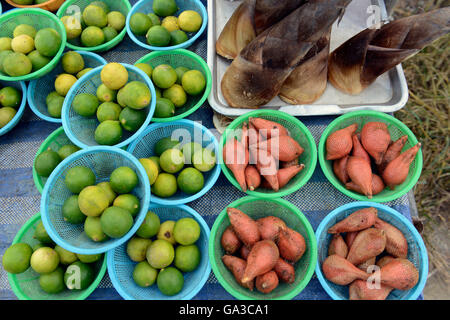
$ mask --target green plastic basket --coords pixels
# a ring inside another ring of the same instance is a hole
[[[288,227],[302,234],[305,240],[306,246],[306,251],[300,260],[294,265],[295,271],[295,282],[292,284],[287,284],[280,281],[279,285],[275,290],[268,294],[260,293],[256,288],[252,291],[242,287],[238,284],[230,271],[226,268],[221,259],[225,252],[221,245],[221,237],[223,232],[230,224],[225,208],[218,216],[212,228],[209,240],[209,257],[214,274],[224,289],[237,299],[246,300],[288,300],[293,298],[299,294],[306,286],[309,282],[313,274],[317,261],[317,244],[315,235],[312,226],[300,210],[292,204],[283,199],[260,199],[249,196],[240,199],[231,203],[228,207],[237,208],[255,220],[263,217],[272,215],[281,218],[285,222]]]
[[[178,50],[164,51],[154,51],[139,59],[135,64],[140,63],[146,63],[150,65],[154,68],[159,65],[163,64],[167,64],[175,68],[182,66],[192,70],[197,70],[203,73],[206,80],[206,86],[203,95],[193,96],[189,96],[185,105],[180,108],[176,108],[176,112],[173,117],[163,118],[152,118],[152,122],[170,122],[184,118],[191,114],[201,107],[208,97],[211,91],[212,83],[211,71],[205,61],[198,55],[188,50],[182,49],[176,49]]]
[[[304,164],[305,168],[301,171],[285,186],[276,192],[269,189],[259,188],[253,191],[247,189],[246,193],[250,195],[265,199],[282,197],[290,194],[298,190],[307,183],[313,174],[317,163],[317,149],[315,141],[311,133],[305,125],[298,119],[286,113],[276,110],[256,110],[244,114],[233,121],[226,129],[220,140],[219,147],[220,164],[223,172],[229,181],[238,189],[242,190],[230,169],[225,164],[223,158],[223,147],[226,141],[234,136],[240,141],[242,130],[243,122],[248,123],[249,117],[257,117],[277,122],[284,126],[290,133],[291,137],[297,141],[305,150],[300,157],[298,162]]]
[[[61,35],[61,44],[59,50],[49,63],[42,68],[36,71],[26,75],[18,77],[12,77],[0,71],[0,80],[13,81],[20,81],[37,79],[49,73],[56,65],[59,61],[65,48],[67,39],[64,25],[62,23],[55,15],[48,11],[37,8],[30,9],[14,9],[5,13],[0,16],[0,37],[8,37],[12,38],[15,27],[20,24],[27,24],[32,26],[37,30],[44,28],[53,28]]]
[[[97,277],[89,287],[83,290],[65,290],[58,294],[48,294],[41,289],[39,283],[39,274],[34,271],[31,267],[26,271],[20,274],[14,274],[8,273],[8,279],[11,287],[15,295],[21,300],[84,300],[96,289],[103,278],[105,274],[107,265],[106,260],[106,255],[104,255],[103,259],[97,262],[93,265],[97,273]],[[13,244],[24,242],[32,246],[39,242],[33,237],[37,224],[41,221],[41,213],[37,213],[26,222],[16,235],[12,243]]]
[[[67,47],[73,50],[87,51],[94,52],[103,52],[111,49],[117,45],[122,41],[126,34],[126,27],[124,27],[115,38],[109,41],[98,46],[90,47],[84,47],[81,43],[80,38],[72,39],[67,41]],[[93,1],[89,0],[67,0],[59,9],[56,14],[60,20],[63,16],[72,16],[78,19],[81,17],[83,10]],[[105,3],[106,3],[111,11],[119,11],[126,17],[131,9],[131,5],[128,0],[100,0]]]
[[[43,152],[49,148],[56,152],[63,146],[69,144],[74,144],[70,140],[66,135],[62,126],[61,126],[50,134],[42,143],[39,148],[34,158],[32,172],[33,170],[33,177],[36,188],[41,194],[45,185],[47,178],[39,176],[35,168],[34,163],[38,155],[39,155]]]
[[[326,139],[332,133],[338,130],[346,127],[354,123],[358,123],[358,128],[357,132],[360,132],[365,123],[373,121],[382,122],[386,123],[391,136],[391,139],[395,141],[404,135],[408,135],[408,140],[402,151],[410,148],[418,143],[417,139],[410,129],[400,121],[392,116],[381,112],[373,111],[356,111],[341,116],[331,122],[322,134],[319,144],[319,162],[323,172],[332,185],[344,194],[351,198],[362,201],[371,201],[381,203],[395,200],[402,196],[412,189],[419,179],[423,165],[423,158],[421,150],[418,152],[410,167],[409,173],[406,179],[402,184],[397,186],[392,190],[386,187],[380,194],[373,195],[372,199],[368,199],[365,195],[346,189],[345,185],[336,177],[333,170],[332,161],[325,159],[326,155]]]

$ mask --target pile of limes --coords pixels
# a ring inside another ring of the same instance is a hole
[[[195,243],[199,239],[201,232],[201,228],[197,221],[192,218],[182,218],[176,221],[170,220],[160,223],[159,217],[153,212],[149,211],[146,216],[145,220],[136,233],[134,237],[129,240],[127,244],[127,252],[128,256],[132,261],[137,262],[133,271],[133,279],[138,286],[145,287],[150,287],[156,282],[158,288],[163,295],[174,296],[182,290],[184,283],[183,272],[193,272],[198,266],[201,259],[201,253],[198,247]]]
[[[2,260],[3,268],[8,272],[14,274],[19,274],[28,270],[31,265],[32,270],[39,274],[38,282],[40,286],[46,293],[53,294],[57,294],[66,290],[82,290],[88,288],[97,276],[95,268],[92,264],[102,259],[104,254],[88,255],[84,255],[73,253],[55,244],[49,236],[44,227],[42,221],[39,221],[34,232],[33,238],[38,241],[32,248],[29,244],[24,242],[13,244],[6,250]]]
[[[84,47],[95,47],[113,40],[122,31],[125,26],[126,18],[120,11],[110,11],[110,9],[106,3],[102,1],[93,1],[86,7],[84,9],[80,18],[73,16],[63,16],[61,19],[65,27],[68,40],[78,39]]]
[[[61,63],[64,72],[57,76],[54,82],[55,91],[53,91],[47,95],[46,100],[47,110],[50,116],[54,118],[61,118],[61,113],[63,104],[65,97],[71,88],[80,77],[92,69],[93,68],[85,68],[85,62],[82,56],[78,52],[72,51],[68,51],[62,56]]]
[[[213,150],[209,148],[203,148],[198,142],[192,142],[182,145],[176,140],[172,140],[171,137],[165,137],[158,141],[154,148],[154,152],[155,156],[139,159],[147,173],[151,187],[152,193],[162,198],[168,198],[172,196],[179,190],[190,195],[197,193],[204,187],[204,178],[203,173],[207,172],[213,169],[216,164],[216,156]]]
[[[94,173],[90,168],[83,166],[76,166],[68,170],[65,176],[65,181],[66,187],[74,194],[66,199],[62,207],[62,214],[65,221],[74,224],[84,224],[84,231],[88,238],[96,242],[101,242],[111,238],[119,238],[125,235],[132,227],[134,223],[134,217],[139,213],[140,207],[140,201],[132,192],[134,188],[138,185],[138,177],[134,170],[126,166],[118,167],[111,173],[109,181],[104,181],[96,184],[96,177]]]
[[[153,0],[153,12],[147,14],[140,12],[133,14],[130,19],[130,28],[134,35],[139,36],[145,36],[148,44],[154,46],[161,47],[178,45],[189,40],[189,35],[195,33],[201,28],[203,21],[201,15],[197,12],[193,10],[186,10],[182,12],[177,17],[173,15],[179,10],[175,0]],[[163,18],[161,22],[160,18]]]
[[[138,81],[132,81],[128,82],[129,75],[127,70],[121,63],[109,63],[102,68],[101,75],[102,84],[96,89],[96,94],[86,93],[81,93],[76,95],[72,102],[73,110],[78,114],[84,117],[96,117],[99,123],[95,131],[94,136],[96,142],[101,145],[116,145],[121,141],[123,134],[123,129],[131,132],[135,132],[142,126],[146,119],[148,114],[146,109],[150,104],[152,98],[150,90],[144,82]]]
[[[50,175],[59,163],[72,154],[80,150],[80,148],[71,143],[67,143],[67,144],[60,146],[58,150],[54,150],[49,147],[49,148],[36,156],[34,163],[34,167],[38,175],[46,178],[50,176]]]
[[[12,77],[18,77],[27,75],[40,69],[47,65],[58,52],[60,48],[62,40],[60,34],[54,29],[49,27],[36,30],[33,26],[26,24],[20,24],[15,27],[13,31],[12,37],[0,37],[0,71]]]
[[[22,93],[17,89],[13,87],[7,86],[0,89],[0,129],[4,127],[14,118],[21,103],[22,99]]]
[[[140,63],[135,65],[142,70],[151,78],[156,90],[156,95],[157,97],[154,118],[166,118],[174,116],[176,112],[176,109],[183,108],[186,104],[190,96],[199,96],[204,92],[206,85],[205,77],[201,71],[193,69],[192,70],[182,66],[175,68],[167,64],[160,64],[153,69],[152,66],[146,63]]]

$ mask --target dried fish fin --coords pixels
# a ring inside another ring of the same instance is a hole
[[[328,77],[328,60],[330,48],[330,42],[331,28],[330,31],[321,38],[317,43],[315,47],[311,49],[304,61],[300,63],[285,81],[280,91],[279,95],[282,100],[290,104],[308,104],[313,102],[319,98],[326,89]]]

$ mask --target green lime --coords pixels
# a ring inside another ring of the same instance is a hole
[[[157,239],[169,241],[172,245],[176,245],[176,242],[173,236],[173,230],[176,222],[172,220],[168,220],[166,221],[165,221],[161,224],[157,235]]]
[[[185,73],[182,78],[182,85],[185,91],[190,95],[197,95],[203,92],[205,88],[206,84],[206,81],[204,76],[200,71],[196,70],[190,70]]]
[[[116,121],[119,120],[119,116],[122,111],[122,108],[117,104],[113,102],[103,102],[98,108],[96,113],[98,121],[101,123],[107,120],[112,120]]]
[[[180,85],[182,84],[182,78],[185,73],[190,70],[186,67],[180,66],[175,69],[175,71],[177,75],[177,79],[176,83]]]
[[[198,150],[193,154],[192,158],[192,162],[195,168],[200,171],[203,172],[207,172],[211,170],[215,167],[216,163],[216,157],[214,151],[208,148],[204,148],[200,150]]]
[[[147,261],[143,261],[138,263],[135,267],[133,271],[133,279],[138,286],[143,287],[148,287],[154,284],[156,280],[158,272],[155,268],[153,268]]]
[[[97,187],[101,188],[104,192],[106,195],[108,199],[109,205],[111,205],[116,198],[117,196],[113,189],[112,188],[110,182],[105,181],[98,184],[97,183]]]
[[[154,163],[154,162],[147,158],[143,158],[139,159],[140,164],[141,163],[145,170],[149,179],[150,186],[151,185],[153,185],[159,173],[157,164]]]
[[[48,149],[37,156],[35,162],[34,166],[37,173],[42,177],[49,177],[50,175],[53,171],[58,165],[61,161],[61,159],[58,153],[48,148]]]
[[[175,254],[175,258],[174,263],[175,267],[184,272],[190,272],[196,269],[200,263],[201,255],[199,248],[194,244],[192,245],[186,245],[188,246],[180,245],[176,247]]]
[[[100,216],[105,209],[109,206],[109,200],[108,196],[105,191],[101,188],[97,186],[88,186],[83,189],[80,193],[78,199],[78,204],[81,211],[87,216]]]
[[[148,15],[152,22],[152,25],[161,25],[161,23],[160,18],[156,14],[152,12],[153,13],[149,13]]]
[[[112,102],[115,100],[116,100],[117,95],[117,91],[115,90],[110,89],[103,83],[97,88],[96,95],[99,101],[104,102]]]
[[[155,154],[159,157],[160,157],[163,152],[169,149],[176,148],[180,145],[180,142],[177,140],[173,140],[170,136],[161,139],[155,144],[154,149]]]
[[[175,112],[175,107],[174,103],[170,100],[165,98],[157,98],[156,103],[154,115],[155,118],[166,118],[174,116]]]
[[[68,265],[78,260],[78,258],[76,254],[67,250],[63,248],[58,245],[56,245],[54,249],[58,254],[60,259],[60,263],[66,265]]]
[[[178,30],[180,29],[178,23],[178,18],[174,16],[166,16],[161,22],[161,26],[167,29],[169,32],[170,33],[173,31]]]
[[[42,220],[40,220],[40,221],[36,226],[36,228],[33,235],[33,238],[44,244],[49,245],[54,245],[54,243],[53,241],[48,234],[43,224]]]
[[[112,11],[107,14],[108,26],[113,28],[118,32],[120,32],[125,26],[126,22],[126,18],[121,12],[117,11]]]
[[[118,33],[113,27],[112,27],[106,26],[108,27],[104,27],[102,30],[104,34],[105,40],[105,42],[108,42],[112,40],[117,37]]]
[[[127,253],[129,257],[132,261],[139,262],[146,260],[146,254],[148,246],[153,242],[149,239],[137,237],[135,236],[130,239],[127,243],[127,248],[126,246]]]
[[[62,208],[62,213],[65,221],[66,221],[73,224],[78,224],[83,223],[86,219],[86,215],[83,214],[79,208],[78,201],[78,195],[73,195],[68,198],[65,201]]]
[[[33,72],[38,70],[42,68],[48,64],[51,60],[50,58],[43,56],[36,50],[30,52],[27,56],[30,60],[32,64],[32,70]]]
[[[173,235],[177,243],[184,245],[189,245],[193,244],[197,241],[200,236],[201,230],[200,226],[196,220],[192,218],[182,218],[177,221],[174,226]]]
[[[77,261],[68,266],[65,272],[64,277],[64,282],[66,286],[69,290],[83,290],[89,287],[95,279],[95,272],[93,268],[88,264],[86,264],[80,261]]]
[[[5,51],[0,51],[0,70],[1,72],[5,72],[5,67],[4,69],[3,63],[7,56],[8,56],[14,52],[11,50],[3,50]]]
[[[177,182],[178,186],[184,193],[189,194],[194,194],[200,191],[204,186],[204,179],[203,175],[200,171],[195,168],[189,167],[191,168],[186,168],[181,171],[177,178]]]
[[[100,253],[100,254],[85,255],[83,254],[76,254],[77,258],[83,263],[93,263],[99,261],[103,256],[104,255]]]
[[[147,74],[150,79],[151,79],[152,74],[153,70],[152,66],[146,63],[138,63],[134,65],[142,71],[146,74]]]
[[[111,185],[114,191],[120,194],[130,193],[138,184],[138,177],[136,173],[131,168],[124,166],[116,168],[111,174],[110,179]]]
[[[3,267],[6,271],[10,273],[17,274],[21,273],[25,271],[29,268],[30,264],[30,260],[33,252],[31,246],[26,243],[16,243],[7,248],[3,255],[2,259],[2,263]]]
[[[181,44],[185,42],[189,39],[187,35],[184,31],[180,30],[174,30],[170,32],[171,39],[170,41],[170,45],[173,46]]]
[[[156,235],[157,234],[160,227],[160,220],[158,216],[153,212],[152,211],[148,211],[144,220],[140,227],[138,229],[136,233],[137,236],[148,239]]]
[[[109,120],[105,120],[99,124],[94,133],[94,137],[96,142],[101,145],[114,145],[120,143],[122,138],[123,131],[119,121]]]
[[[77,95],[76,95],[74,99],[73,98],[72,106],[75,112],[80,115],[86,117],[94,116],[100,103],[98,99],[95,95],[87,93],[82,93]]]
[[[179,16],[179,25],[181,29],[187,32],[197,32],[201,27],[203,21],[201,16],[198,12],[191,10],[187,10],[182,12]]]
[[[72,86],[76,83],[78,79],[74,76],[70,74],[60,74],[56,79],[54,84],[56,92],[60,95],[65,97],[69,91]]]
[[[73,144],[62,145],[61,147],[57,152],[61,159],[62,160],[63,160],[72,154],[80,150],[81,149]]]
[[[83,46],[88,47],[93,47],[98,46],[104,43],[105,41],[105,35],[102,29],[98,27],[94,26],[90,26],[88,27],[82,31],[81,38],[81,42]]]
[[[157,86],[162,89],[166,89],[169,88],[175,84],[177,80],[177,74],[173,68],[169,65],[165,64],[162,64],[158,66],[153,70],[152,79],[156,86]]]
[[[22,96],[21,92],[17,89],[13,87],[8,86],[3,88],[0,91],[0,104],[4,107],[8,107],[15,108],[19,107],[22,100]]]
[[[38,50],[41,55],[48,57],[54,57],[60,49],[62,41],[60,34],[56,30],[52,28],[44,28],[39,30],[36,34],[35,39],[35,46],[36,50]]]
[[[114,207],[110,207],[104,211],[100,218],[101,226],[106,235],[112,238],[119,238],[123,236],[132,228],[133,224],[133,218],[130,212],[122,208],[113,206]]]
[[[184,285],[184,279],[182,273],[177,269],[173,267],[169,267],[164,269],[160,271],[157,277],[157,285],[159,289],[164,295],[171,296],[178,294],[182,289]]]
[[[86,234],[88,238],[95,242],[100,242],[104,241],[109,238],[108,237],[103,230],[101,225],[101,221],[99,216],[95,217],[94,216],[90,216],[86,218],[84,225],[84,231]]]
[[[3,68],[5,73],[12,77],[16,77],[23,76],[29,74],[32,70],[32,65],[31,61],[27,56],[22,53],[13,52],[6,55],[3,60]]]
[[[40,242],[36,243],[33,247],[32,246],[33,252],[40,248],[45,247],[46,247],[46,245]]]
[[[64,278],[64,271],[61,267],[57,267],[55,270],[49,273],[45,274],[41,274],[39,277],[39,284],[42,289],[43,290],[47,293],[52,294],[56,294],[61,292],[65,289]]]
[[[186,101],[187,101],[187,97],[186,93],[181,85],[175,84],[169,88],[163,91],[163,97],[170,100],[175,106],[175,107],[179,108],[185,105]]]
[[[61,60],[62,66],[65,72],[71,74],[75,74],[79,72],[84,69],[85,65],[83,57],[77,52],[73,51],[68,51],[63,55]]]
[[[160,47],[164,47],[168,45],[169,45],[171,38],[169,31],[165,28],[161,26],[157,25],[158,26],[152,26],[148,31],[146,35],[147,43],[152,46]]]
[[[83,20],[87,26],[93,26],[101,28],[105,27],[108,23],[107,14],[104,9],[99,6],[90,4],[92,5],[89,5],[84,9],[82,14]]]
[[[155,92],[156,98],[162,98],[162,93],[160,88],[156,87],[155,88]]]
[[[6,126],[15,116],[17,112],[14,108],[8,107],[3,107],[1,108],[0,109],[0,128],[2,128]]]
[[[145,110],[138,110],[127,107],[120,111],[119,120],[123,128],[128,131],[132,132],[136,132],[144,123],[147,117],[147,111]]]
[[[139,12],[132,15],[129,22],[130,28],[133,33],[134,34],[138,36],[144,36],[152,26],[152,22],[149,16],[143,13]]]
[[[13,31],[13,38],[17,37],[23,34],[25,34],[29,36],[34,39],[36,35],[37,31],[36,30],[33,26],[26,24],[20,24],[16,26]]]
[[[168,173],[176,173],[180,171],[184,166],[184,157],[182,152],[178,149],[168,149],[161,154],[160,159],[160,165],[162,169],[163,170]]]
[[[76,77],[79,79],[84,75],[90,71],[94,69],[92,68],[86,68],[84,69],[78,73],[77,73]]]
[[[174,15],[178,10],[179,9],[175,0],[154,0],[152,6],[154,13],[161,17],[164,17]]]
[[[90,4],[93,5],[100,7],[106,14],[110,13],[110,11],[109,7],[106,2],[100,1],[94,1]]]
[[[59,256],[57,252],[53,249],[49,247],[42,247],[33,252],[31,256],[30,263],[32,269],[38,273],[43,274],[49,273],[55,270],[58,266],[60,262]]]
[[[96,179],[94,172],[90,168],[82,166],[75,166],[77,167],[70,168],[67,172],[65,178],[65,183],[67,187],[72,193],[79,194],[85,187],[95,185]]]
[[[62,108],[65,98],[66,97],[59,95],[56,91],[52,91],[46,98],[47,110],[50,116],[56,118],[61,118]]]
[[[176,193],[177,191],[177,183],[176,178],[174,175],[167,173],[160,173],[157,178],[155,182],[152,186],[152,193],[162,198],[166,198],[170,197]]]
[[[169,241],[157,239],[150,244],[147,250],[146,255],[147,260],[149,264],[153,267],[157,269],[161,269],[167,267],[173,262],[174,258],[174,247]]]
[[[181,150],[182,150],[184,157],[185,164],[191,164],[193,163],[192,158],[195,153],[195,152],[200,151],[203,149],[201,144],[200,144],[196,142],[191,142],[184,145],[183,146]]]
[[[135,195],[131,194],[123,194],[114,199],[113,206],[120,207],[130,212],[133,217],[134,217],[139,213],[140,209],[140,202],[138,198]]]

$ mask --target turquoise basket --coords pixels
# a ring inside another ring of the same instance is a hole
[[[173,122],[165,123],[156,123],[152,124],[128,147],[128,151],[138,159],[143,158],[148,158],[152,156],[157,156],[154,152],[154,147],[157,142],[164,137],[171,136],[175,139],[179,140],[181,144],[192,142],[196,142],[202,145],[203,148],[208,147],[212,147],[218,160],[218,142],[215,136],[207,128],[200,124],[190,120],[182,119]],[[220,174],[220,167],[217,162],[215,166],[212,170],[203,173],[204,179],[204,187],[197,193],[193,195],[188,195],[179,190],[172,196],[168,198],[162,198],[152,194],[152,202],[157,204],[173,206],[187,203],[195,200],[202,196],[212,188],[216,182]]]
[[[195,33],[187,33],[189,39],[185,42],[177,45],[162,47],[152,46],[148,44],[145,36],[137,36],[131,31],[130,24],[130,20],[132,15],[139,12],[146,13],[144,14],[152,13],[153,0],[141,0],[133,6],[128,15],[126,21],[126,27],[129,37],[138,45],[146,49],[154,51],[172,50],[177,49],[186,48],[192,45],[202,34],[205,30],[208,22],[208,15],[205,7],[200,0],[176,0],[179,10],[173,16],[178,16],[182,11],[189,10],[193,10],[200,14],[202,18],[202,24],[199,30]]]
[[[60,73],[65,73],[60,62],[51,72],[38,80],[30,81],[28,91],[27,101],[32,111],[40,118],[46,121],[57,123],[62,123],[62,119],[51,117],[48,112],[47,109],[46,99],[49,93],[55,91],[54,84],[55,79]],[[107,61],[102,57],[94,53],[83,51],[75,51],[82,56],[85,63],[85,68],[95,68],[107,64]]]
[[[42,192],[41,205],[41,213],[44,226],[50,237],[60,246],[72,252],[82,254],[96,254],[105,252],[119,246],[129,239],[137,230],[142,223],[146,215],[150,201],[150,187],[147,174],[142,166],[137,159],[127,152],[119,148],[102,146],[83,149],[71,155],[61,162],[54,170],[48,179]],[[84,231],[83,224],[76,225],[66,222],[62,216],[61,208],[65,200],[72,195],[65,183],[65,176],[68,170],[77,166],[86,166],[93,170],[96,177],[96,183],[108,181],[113,170],[121,166],[125,166],[129,167],[136,172],[139,182],[132,192],[140,201],[140,210],[134,219],[134,224],[127,234],[120,238],[115,239],[111,238],[102,242],[95,242],[88,238]]]
[[[176,220],[187,217],[195,219],[199,223],[201,230],[200,237],[195,244],[199,247],[201,254],[201,260],[199,266],[192,272],[183,273],[184,279],[184,285],[182,290],[177,294],[173,296],[167,296],[162,294],[159,290],[156,284],[146,288],[142,288],[135,283],[132,276],[134,268],[137,263],[132,261],[128,256],[126,250],[126,243],[107,253],[107,267],[109,276],[117,292],[126,300],[190,300],[202,289],[210,274],[211,268],[208,257],[208,241],[210,233],[210,229],[202,217],[195,211],[189,207],[184,205],[178,206],[164,206],[150,205],[149,210],[157,214],[160,219],[161,223],[168,220]]]
[[[330,212],[320,224],[316,231],[316,235],[318,246],[318,262],[316,266],[316,274],[322,286],[329,296],[335,300],[349,300],[348,286],[343,286],[335,284],[326,279],[322,272],[322,264],[328,255],[328,247],[333,235],[326,232],[329,228],[352,213],[363,208],[373,207],[377,209],[379,218],[391,224],[400,230],[404,235],[408,243],[408,254],[407,259],[412,262],[419,271],[419,281],[415,287],[409,290],[393,290],[386,299],[391,300],[414,300],[418,298],[424,287],[427,279],[428,271],[428,258],[427,251],[421,236],[410,221],[397,211],[385,205],[372,202],[353,202],[340,207]]]
[[[65,99],[62,110],[62,122],[65,133],[73,143],[82,148],[97,146],[99,145],[95,140],[94,133],[99,123],[96,116],[88,117],[84,117],[76,113],[72,107],[72,103],[76,95],[83,93],[88,93],[96,95],[97,88],[102,84],[100,75],[103,65],[90,71],[84,75],[72,86]],[[141,127],[135,132],[130,132],[123,129],[123,134],[122,141],[114,146],[120,148],[125,147],[133,141],[143,132],[150,122],[154,113],[156,104],[156,95],[155,88],[149,77],[141,70],[129,64],[122,64],[127,70],[129,75],[128,82],[135,81],[140,81],[146,84],[150,90],[152,99],[149,106],[144,109],[147,113],[147,118]]]
[[[22,93],[22,100],[20,105],[18,109],[17,110],[16,114],[10,122],[6,124],[7,125],[2,128],[0,128],[0,136],[4,135],[5,134],[14,128],[19,122],[23,115],[26,106],[27,96],[27,87],[25,82],[23,81],[17,81],[13,82],[5,81],[0,81],[0,87],[6,87],[8,86],[13,87],[21,91]]]

